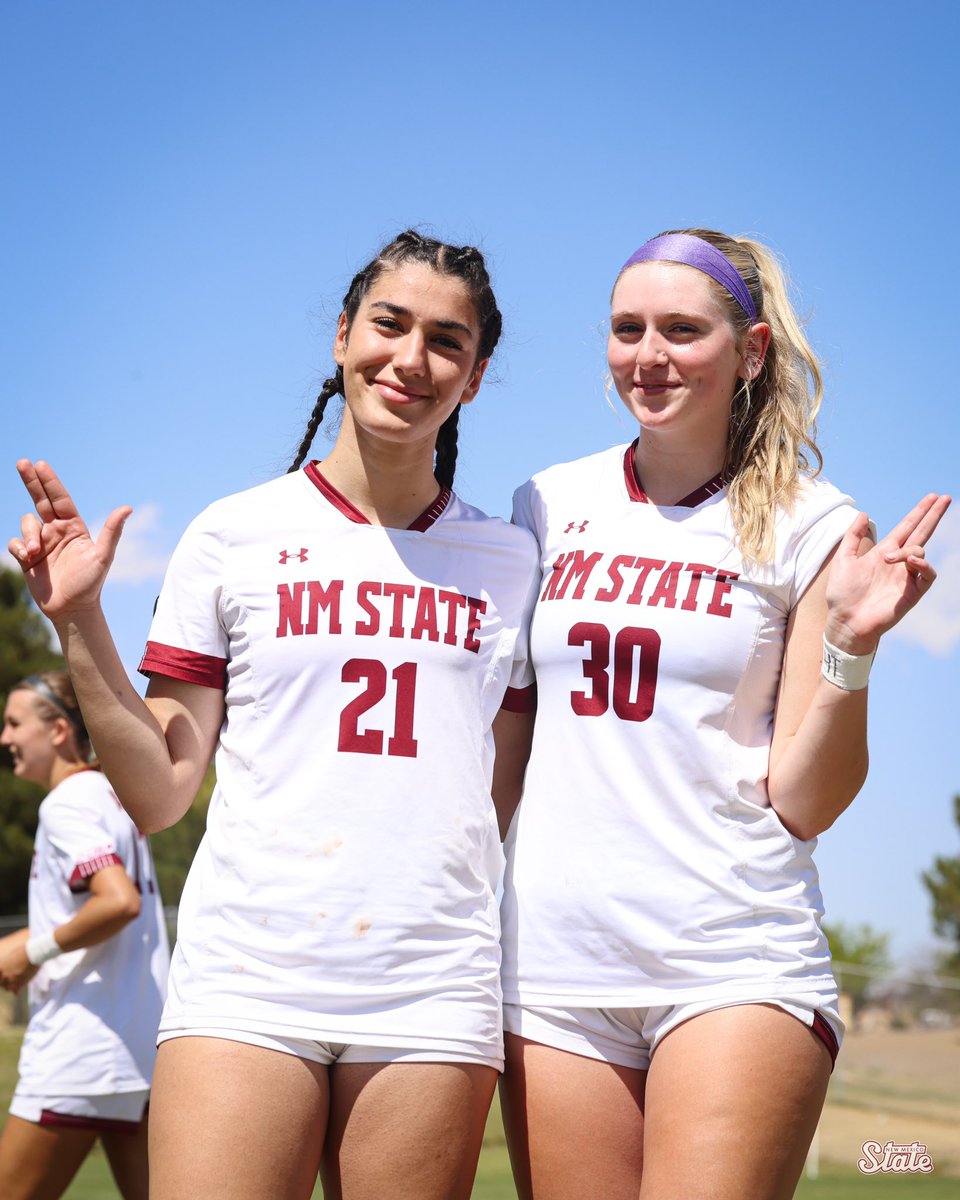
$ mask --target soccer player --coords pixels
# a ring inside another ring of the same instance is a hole
[[[151,1107],[151,1200],[214,1195],[230,1200],[300,1200],[310,1195],[322,1162],[326,1197],[456,1200],[470,1195],[488,1107],[502,1059],[496,883],[502,854],[491,790],[494,720],[507,740],[526,723],[519,712],[532,679],[526,660],[525,622],[540,576],[533,536],[466,505],[451,492],[459,411],[476,396],[502,324],[481,254],[406,232],[390,243],[350,283],[333,346],[336,370],[323,387],[291,474],[212,505],[190,525],[170,563],[142,664],[151,681],[143,704],[126,679],[104,624],[97,597],[128,510],[115,510],[95,545],[61,483],[46,464],[18,464],[37,509],[10,545],[41,605],[58,629],[105,771],[142,828],[163,828],[186,811],[215,749],[218,779],[204,839],[184,891]],[[340,395],[345,405],[336,444],[323,460],[302,465],[329,398]],[[516,780],[497,780],[516,797]]]
[[[0,939],[0,985],[16,993],[29,983],[30,1018],[21,1048],[18,1081],[0,1143],[0,1195],[6,1200],[53,1200],[62,1195],[99,1136],[124,1200],[147,1200],[147,1104],[169,959],[164,919],[148,842],[125,813],[105,778],[92,763],[91,747],[67,673],[45,672],[17,683],[7,699],[0,742],[11,752],[15,776],[43,785],[48,792],[41,804],[29,890],[29,928]]]
[[[539,538],[543,579],[530,633],[540,701],[524,796],[510,835],[504,903],[505,1117],[521,1197],[548,1200],[590,1195],[610,1200],[778,1200],[792,1196],[819,1115],[841,1030],[812,852],[817,838],[852,801],[866,776],[866,680],[878,640],[929,588],[936,576],[923,551],[950,499],[930,495],[876,546],[848,496],[813,476],[821,461],[811,433],[822,390],[818,365],[789,303],[777,260],[761,245],[702,229],[655,237],[626,261],[613,288],[608,357],[613,383],[640,431],[634,443],[545,471],[517,491],[514,518]]]

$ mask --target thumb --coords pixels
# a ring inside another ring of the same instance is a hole
[[[96,542],[98,549],[102,550],[107,563],[112,563],[125,523],[134,510],[129,506],[122,506],[112,511],[104,523]]]
[[[870,536],[871,525],[867,512],[859,512],[839,543],[837,557],[857,557],[860,545],[863,539]]]

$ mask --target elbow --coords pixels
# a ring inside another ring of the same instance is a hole
[[[140,893],[135,887],[131,886],[125,893],[118,908],[117,916],[124,924],[128,924],[138,918],[142,909],[142,901]]]

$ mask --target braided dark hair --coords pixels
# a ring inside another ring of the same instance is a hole
[[[502,321],[482,254],[473,246],[458,247],[423,236],[413,230],[406,230],[385,246],[376,257],[355,275],[344,297],[342,308],[348,329],[368,291],[384,272],[410,262],[429,266],[439,274],[459,278],[465,283],[476,309],[480,329],[477,362],[491,357],[500,337]],[[457,438],[460,404],[437,431],[435,475],[442,487],[452,487],[457,456]],[[298,470],[306,458],[329,399],[336,394],[344,395],[343,371],[338,367],[334,375],[324,381],[296,456],[287,473]]]

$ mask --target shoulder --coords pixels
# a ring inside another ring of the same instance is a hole
[[[307,483],[301,471],[273,479],[213,501],[192,520],[187,528],[187,532],[209,532],[227,534],[234,528],[252,519],[262,523],[279,510],[286,511],[302,496]]]
[[[802,594],[855,519],[858,510],[851,497],[824,479],[802,479],[792,510],[780,514],[777,524],[777,556],[782,577],[791,580],[794,598]]]
[[[553,465],[537,473],[517,490],[517,495],[526,492],[548,494],[576,487],[590,486],[596,480],[615,480],[619,482],[623,475],[623,462],[630,444],[623,444],[574,460]]]
[[[788,540],[800,537],[815,526],[825,521],[831,525],[842,526],[844,530],[852,521],[858,510],[852,498],[828,481],[821,478],[804,478],[800,482],[794,504],[790,510],[780,514],[778,525]]]
[[[98,770],[90,769],[67,777],[50,792],[40,805],[40,820],[49,828],[63,822],[74,822],[85,819],[95,821],[123,813],[122,806],[105,776]]]

